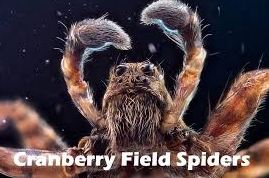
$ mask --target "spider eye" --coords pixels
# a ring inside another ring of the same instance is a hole
[[[142,70],[144,74],[152,76],[154,73],[154,64],[146,64],[142,66]]]
[[[117,65],[115,72],[117,76],[121,76],[127,69],[128,68],[124,65],[119,65],[118,67]]]

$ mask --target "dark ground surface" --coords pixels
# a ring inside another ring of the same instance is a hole
[[[104,82],[107,80],[109,68],[119,59],[126,57],[131,61],[142,61],[150,57],[153,63],[162,63],[166,76],[167,86],[172,92],[175,77],[182,65],[182,52],[156,28],[142,26],[139,22],[140,11],[151,1],[141,0],[126,1],[122,0],[81,0],[77,1],[55,0],[13,0],[5,1],[1,0],[0,5],[0,99],[12,99],[21,98],[28,101],[62,136],[70,145],[75,145],[82,136],[89,134],[91,127],[79,113],[72,103],[67,92],[60,70],[61,53],[53,48],[63,48],[64,44],[55,37],[64,38],[65,28],[57,22],[62,22],[69,27],[73,22],[88,18],[97,18],[108,12],[109,18],[122,26],[133,39],[133,50],[126,53],[111,49],[101,54],[92,56],[93,60],[86,64],[86,78],[93,87],[96,101],[99,107],[105,90]],[[261,58],[260,68],[269,68],[269,48],[268,41],[269,37],[268,8],[269,2],[265,0],[240,0],[236,1],[216,0],[190,0],[186,2],[194,8],[197,4],[199,13],[204,20],[203,24],[211,24],[203,33],[213,35],[206,38],[205,45],[209,53],[202,76],[198,91],[187,112],[185,119],[187,123],[197,130],[202,128],[209,113],[209,105],[214,108],[221,94],[225,89],[226,83],[230,84],[243,68],[247,71],[257,69]],[[246,147],[261,139],[269,137],[269,99],[264,105],[263,109],[259,112],[253,125],[248,131],[245,142],[243,143],[242,148]],[[0,142],[6,146],[18,146],[12,128],[11,131],[0,135]],[[156,46],[157,52],[153,54],[149,51],[149,44]]]

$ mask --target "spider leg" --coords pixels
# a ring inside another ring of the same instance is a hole
[[[211,155],[215,152],[219,152],[221,156],[226,155],[234,155],[252,119],[258,111],[259,106],[262,102],[266,93],[269,89],[269,70],[258,70],[249,72],[239,76],[232,86],[225,99],[217,107],[210,116],[209,121],[203,129],[201,133],[198,133],[187,128],[184,130],[177,128],[165,134],[166,136],[166,145],[169,150],[172,151],[171,160],[171,164],[172,166],[176,165],[177,152],[184,150],[186,151],[188,155],[200,155],[202,151],[207,153],[207,155]],[[268,159],[267,159],[269,147],[268,141],[264,141],[257,145],[255,145],[245,152],[241,152],[241,154],[246,153],[253,157],[253,160],[250,160],[251,164],[249,170],[265,172],[268,171]],[[198,175],[209,175],[213,174],[219,176],[223,174],[224,168],[220,167],[215,167],[207,166],[205,167],[197,167],[195,173]],[[238,172],[230,172],[234,174],[243,174],[239,171],[248,169],[248,167],[242,168],[238,167]],[[228,172],[227,175],[233,175]],[[254,149],[258,149],[255,152]]]
[[[60,158],[63,153],[67,153],[67,154],[72,156],[74,155],[68,153],[68,151],[58,152],[41,150],[25,149],[15,149],[0,147],[0,173],[1,173],[7,176],[14,177],[26,177],[45,178],[49,177],[58,178],[76,177],[79,173],[86,171],[86,167],[76,167],[76,169],[72,168],[72,172],[71,170],[68,166],[68,168],[60,166],[37,166],[33,164],[32,166],[20,166],[16,165],[14,161],[14,157],[17,153],[21,152],[25,152],[27,154],[21,156],[20,159],[21,162],[26,162],[27,160],[26,156],[43,156],[47,158],[50,156],[60,156]]]
[[[169,38],[173,41],[183,50],[185,54],[182,72],[179,75],[177,82],[177,87],[173,99],[172,104],[165,114],[164,119],[162,123],[162,128],[163,132],[170,131],[176,127],[187,128],[182,119],[185,112],[195,93],[197,86],[199,82],[201,73],[203,68],[204,61],[206,56],[206,52],[203,46],[203,41],[201,31],[201,26],[199,17],[197,13],[192,11],[187,5],[179,1],[175,0],[160,0],[151,4],[143,10],[141,17],[142,23],[149,25],[153,24],[158,25]]]
[[[237,154],[242,155],[249,155],[250,157],[250,165],[245,167],[241,166],[235,167],[236,168],[231,168],[231,170],[226,172],[223,176],[223,178],[238,178],[242,177],[247,178],[256,178],[264,176],[269,175],[269,139],[265,139],[253,145],[249,148],[241,151]]]
[[[48,151],[44,150],[24,149],[16,149],[0,147],[0,173],[8,176],[17,177],[26,177],[31,176],[37,178],[45,178],[49,177],[58,178],[70,178],[76,177],[80,174],[87,171],[92,173],[97,172],[104,171],[103,167],[105,164],[104,160],[101,160],[101,166],[97,166],[94,162],[88,166],[88,160],[85,162],[87,165],[83,166],[79,166],[74,164],[70,166],[37,166],[35,162],[30,166],[17,166],[15,163],[15,154],[21,152],[27,153],[18,158],[20,162],[25,163],[32,160],[29,156],[37,156],[36,159],[39,156],[46,157],[46,163],[48,163],[49,157],[56,156],[60,157],[60,165],[62,162],[62,158],[69,162],[64,156],[72,156],[74,160],[80,155],[86,157],[88,156],[105,155],[106,148],[108,141],[106,137],[102,135],[96,135],[89,136],[81,139],[77,147],[68,148],[60,151]],[[119,168],[120,164],[120,155],[115,160],[113,165],[111,169],[115,169]],[[100,144],[102,145],[100,150]]]
[[[77,23],[72,26],[67,38],[65,50],[61,66],[62,70],[68,89],[69,94],[77,107],[84,117],[88,119],[90,123],[100,128],[105,127],[105,121],[98,110],[95,106],[93,100],[93,95],[88,84],[84,80],[83,65],[90,54],[104,50],[110,46],[113,46],[119,49],[123,50],[127,50],[131,48],[131,42],[129,36],[115,23],[111,21],[105,19],[105,17],[102,17],[98,19],[87,19]]]
[[[231,155],[235,153],[238,147],[242,140],[247,128],[248,128],[251,121],[257,112],[260,104],[261,104],[265,97],[266,92],[269,90],[269,70],[258,70],[254,71],[248,72],[242,75],[235,81],[227,95],[225,99],[221,102],[213,112],[209,118],[208,122],[202,131],[201,136],[208,139],[208,141],[211,145],[212,150],[219,152],[223,154]]]
[[[24,148],[44,149],[47,150],[58,150],[65,149],[66,145],[56,133],[33,109],[28,106],[24,102],[20,100],[14,101],[0,101],[0,128],[6,124],[7,120],[11,120],[15,126],[19,133],[22,139]]]

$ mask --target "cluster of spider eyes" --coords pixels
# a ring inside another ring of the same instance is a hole
[[[148,63],[141,66],[141,68],[142,72],[146,75],[150,76],[154,75],[154,64]],[[120,76],[124,74],[127,71],[128,67],[128,66],[124,64],[121,64],[117,66],[115,70],[115,72],[116,76]]]

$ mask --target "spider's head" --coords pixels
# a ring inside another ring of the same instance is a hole
[[[157,100],[163,110],[167,106],[171,99],[169,94],[165,86],[164,80],[163,73],[162,69],[147,61],[146,62],[136,63],[122,63],[116,66],[111,69],[110,74],[109,84],[103,100],[103,108],[106,108],[108,103],[116,97],[120,95],[147,95],[151,98]]]
[[[123,63],[111,69],[109,84],[103,100],[103,108],[102,108],[108,124],[108,134],[113,146],[117,148],[117,150],[138,150],[143,144],[143,148],[150,147],[154,147],[158,143],[157,136],[160,130],[160,125],[163,114],[165,110],[170,103],[171,99],[169,94],[165,86],[162,71],[149,62],[143,62],[141,63]]]

